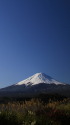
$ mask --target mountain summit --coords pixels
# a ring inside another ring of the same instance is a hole
[[[63,83],[59,82],[55,80],[51,77],[47,75],[44,73],[37,73],[32,76],[24,80],[17,83],[16,85],[21,85],[25,84],[26,86],[31,85],[35,85],[40,83],[53,84],[57,85],[61,84],[64,85],[62,84],[66,85]]]

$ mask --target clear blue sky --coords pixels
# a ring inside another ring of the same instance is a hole
[[[0,88],[3,87],[13,84],[22,80],[38,72],[43,72],[62,82],[69,83],[70,83],[70,0],[0,0]]]

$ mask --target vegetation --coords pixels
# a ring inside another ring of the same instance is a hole
[[[59,100],[55,101],[53,101],[50,99],[47,104],[39,99],[32,99],[27,101],[14,102],[10,102],[3,104],[1,102],[0,107],[0,125],[6,125],[4,124],[9,125],[69,125],[70,123],[70,99],[65,99],[58,101]]]

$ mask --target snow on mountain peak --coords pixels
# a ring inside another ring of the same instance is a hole
[[[60,82],[59,82],[55,80],[51,77],[43,73],[37,73],[32,76],[26,79],[21,81],[14,85],[21,85],[25,84],[26,86],[31,85],[35,85],[40,83],[53,84],[59,85],[60,84],[65,84]]]

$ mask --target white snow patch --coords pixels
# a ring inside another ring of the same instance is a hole
[[[21,85],[25,84],[26,86],[31,85],[31,86],[34,85],[41,83],[51,84],[60,85],[60,84],[65,85],[64,83],[59,82],[55,80],[49,76],[43,73],[36,73],[36,74],[26,79],[21,81],[14,85]]]

